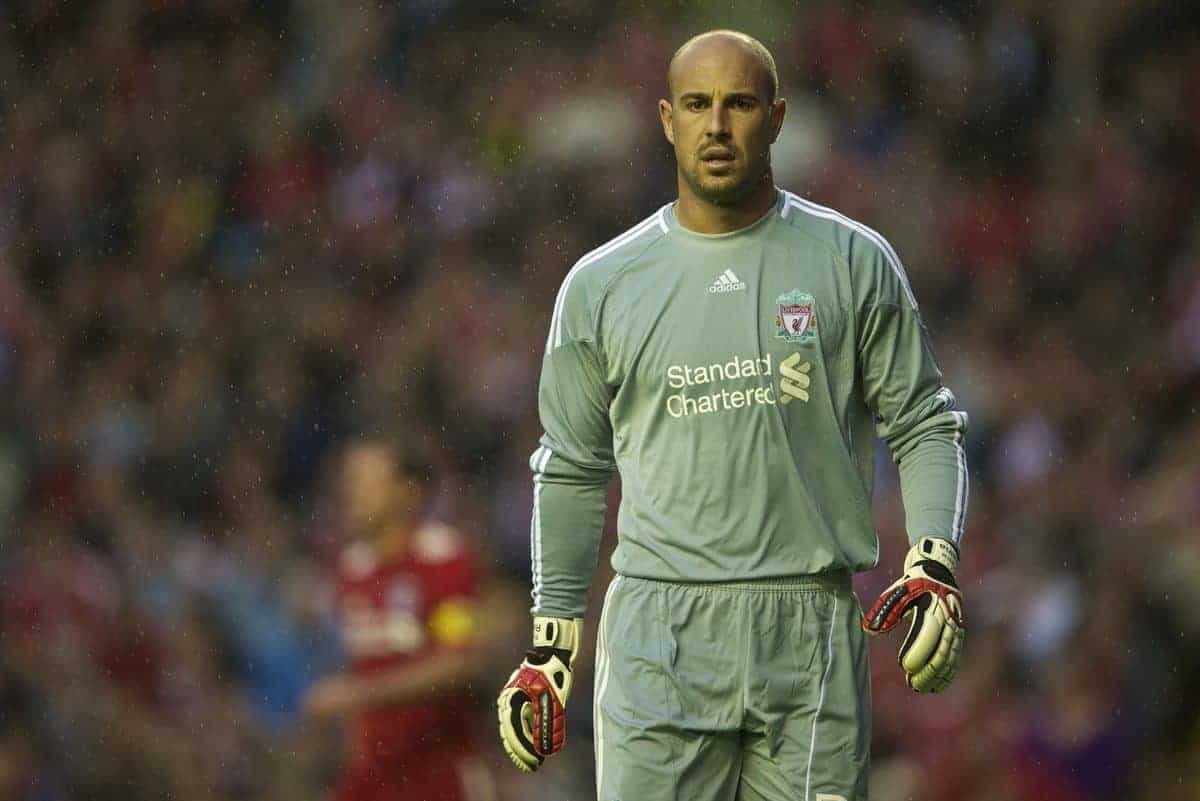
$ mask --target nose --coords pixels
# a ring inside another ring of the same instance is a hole
[[[729,127],[729,115],[724,103],[714,102],[711,107],[708,114],[705,129],[706,138],[720,139],[728,137],[730,132]]]

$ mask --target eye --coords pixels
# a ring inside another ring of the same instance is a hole
[[[752,98],[744,97],[735,98],[734,104],[733,104],[736,109],[744,111],[752,110],[755,106],[755,102]]]
[[[704,100],[697,98],[693,98],[685,101],[685,108],[692,111],[698,111],[703,109],[706,104]]]

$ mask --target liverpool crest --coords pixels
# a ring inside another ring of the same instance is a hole
[[[812,295],[795,289],[777,298],[776,336],[789,342],[798,343],[810,342],[815,339],[817,332],[817,322],[815,310],[815,300]]]

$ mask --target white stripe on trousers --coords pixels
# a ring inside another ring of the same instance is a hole
[[[832,643],[834,631],[837,619],[838,599],[835,595],[828,638],[827,653],[827,664],[821,682],[817,706],[814,714],[810,742],[810,750],[806,775],[806,781],[803,799],[808,800],[811,784],[811,770],[814,758],[818,718],[822,708],[826,690],[826,685],[832,664],[832,656],[833,652]]]
[[[605,595],[598,626],[595,665],[595,684],[593,706],[595,762],[597,799],[601,798],[601,784],[603,773],[603,721],[601,709],[601,700],[608,683],[609,671],[609,662],[607,646],[606,627],[608,611],[612,594],[622,576],[616,575],[612,581]]]

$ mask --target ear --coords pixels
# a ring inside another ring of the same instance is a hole
[[[778,98],[772,106],[770,117],[772,132],[771,141],[772,145],[777,139],[780,134],[786,113],[786,101],[782,98]]]
[[[658,108],[663,129],[664,135],[668,142],[674,146],[675,142],[673,127],[673,109],[669,101],[661,98],[658,102]]]

